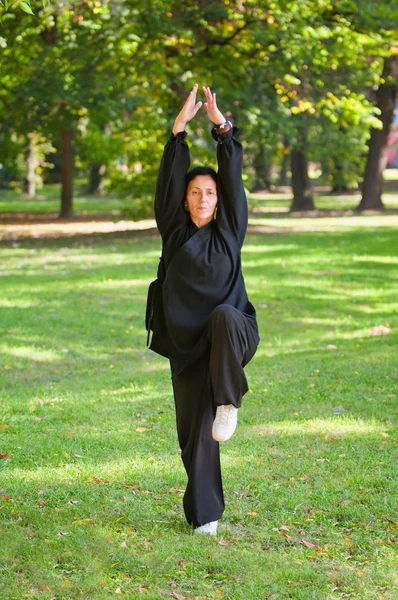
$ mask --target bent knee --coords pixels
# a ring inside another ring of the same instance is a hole
[[[210,317],[211,321],[221,321],[219,320],[225,321],[236,320],[236,314],[240,312],[237,309],[230,305],[225,304],[221,304],[215,308],[212,312]]]

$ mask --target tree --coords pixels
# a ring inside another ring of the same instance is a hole
[[[62,152],[62,184],[60,217],[68,218],[72,215],[72,198],[74,154],[74,141],[79,132],[79,125],[82,119],[99,120],[103,123],[123,118],[127,95],[133,89],[135,68],[132,59],[140,40],[134,33],[135,24],[132,18],[134,2],[130,2],[129,10],[118,2],[101,3],[89,0],[84,3],[66,2],[61,5],[49,5],[38,10],[36,20],[29,16],[17,17],[11,11],[3,16],[4,27],[7,31],[7,46],[2,55],[3,76],[7,82],[7,91],[2,94],[4,113],[11,105],[15,128],[26,133],[37,131],[49,137]]]
[[[379,210],[384,208],[381,197],[382,193],[383,179],[383,171],[385,167],[385,154],[387,146],[387,142],[393,118],[398,96],[398,51],[385,60],[382,76],[382,83],[376,92],[376,105],[382,125],[381,129],[372,129],[371,135],[369,141],[369,148],[364,177],[362,196],[358,209],[359,211],[366,210]]]

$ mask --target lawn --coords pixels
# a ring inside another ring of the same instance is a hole
[[[146,350],[143,317],[148,283],[153,279],[159,255],[159,240],[152,231],[86,233],[72,223],[54,236],[18,237],[0,242],[0,407],[0,598],[6,600],[35,599],[50,600],[126,598],[227,599],[395,600],[398,596],[397,549],[397,467],[398,215],[383,215],[321,219],[263,216],[254,212],[243,253],[244,273],[250,297],[258,311],[261,342],[257,355],[247,368],[250,390],[244,399],[235,436],[221,447],[226,509],[216,538],[195,535],[183,519],[182,495],[186,479],[178,448],[171,384],[167,361]],[[384,326],[387,335],[370,335],[375,326]]]

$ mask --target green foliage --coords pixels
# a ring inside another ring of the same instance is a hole
[[[267,2],[214,0],[210,2],[154,0],[149,7],[134,0],[98,2],[90,0],[83,3],[35,3],[34,16],[25,14],[10,1],[0,9],[2,19],[0,69],[0,139],[22,140],[30,131],[38,131],[59,150],[62,131],[71,128],[74,132],[77,165],[87,169],[93,164],[103,164],[106,188],[139,202],[152,196],[162,147],[186,94],[195,82],[212,86],[217,92],[221,109],[242,129],[242,138],[245,144],[248,186],[259,179],[259,157],[264,156],[268,166],[280,166],[282,156],[292,148],[304,147],[311,158],[329,165],[327,176],[333,180],[334,165],[344,164],[344,177],[353,185],[360,180],[364,147],[371,127],[380,126],[368,94],[380,84],[383,62],[397,38],[398,9],[389,2],[316,0]],[[201,113],[190,127],[190,137],[200,160],[212,160],[212,148],[201,143],[208,138],[206,118]],[[10,170],[17,170],[13,150],[7,158]],[[324,144],[319,143],[319,131]]]
[[[30,15],[34,15],[32,8],[32,4],[30,0],[23,1],[21,0],[0,0],[0,5],[4,7],[5,11],[8,11],[12,7],[19,8],[26,13]],[[42,0],[42,6],[46,6],[48,0]]]

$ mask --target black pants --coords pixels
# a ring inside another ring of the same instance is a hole
[[[223,404],[232,404],[237,407],[241,406],[242,396],[249,390],[243,368],[254,356],[259,340],[256,322],[229,305],[220,305],[212,313],[208,327],[209,346],[205,354],[195,363],[186,367],[182,372],[172,378],[176,409],[177,431],[182,454],[182,458],[188,477],[188,482],[183,503],[187,521],[195,526],[217,520],[222,516],[224,509],[224,501],[220,466],[219,443],[212,438],[212,427],[217,406]]]

